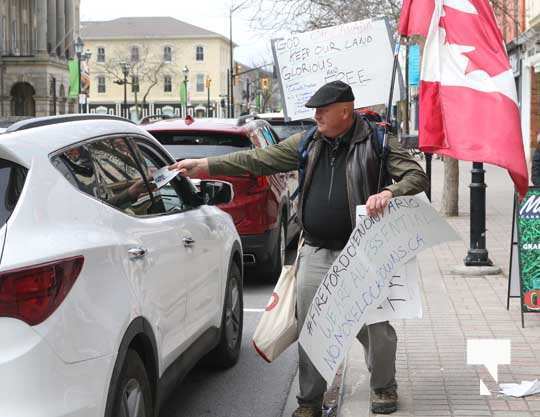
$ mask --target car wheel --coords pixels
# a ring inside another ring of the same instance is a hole
[[[207,362],[214,367],[223,368],[228,368],[236,364],[238,360],[241,348],[243,324],[243,293],[241,272],[239,266],[233,262],[230,269],[227,282],[224,307],[222,317],[220,341],[218,345],[207,357]]]
[[[147,373],[143,363],[138,354],[130,348],[127,352],[125,361],[121,370],[116,388],[114,394],[113,411],[111,416],[118,417],[153,417],[154,413],[152,401],[152,395],[151,388]]]
[[[263,274],[267,277],[268,281],[273,283],[277,282],[282,270],[283,265],[285,264],[286,250],[286,229],[285,224],[282,219],[280,222],[278,240],[269,262],[265,265],[261,265],[263,270]]]

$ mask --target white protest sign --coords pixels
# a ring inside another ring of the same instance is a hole
[[[337,80],[345,82],[352,87],[355,97],[355,108],[387,103],[390,89],[393,60],[393,42],[391,38],[389,25],[385,19],[360,21],[298,34],[291,34],[284,38],[271,40],[275,66],[278,70],[283,100],[285,115],[293,120],[313,117],[313,109],[304,108],[304,105],[317,89],[326,83]],[[401,89],[397,88],[394,93],[394,100],[399,100]],[[399,74],[397,78],[399,88],[403,84]]]
[[[414,196],[401,196],[391,200],[383,215],[371,217],[365,216],[355,227],[348,242],[323,279],[314,297],[300,334],[299,341],[315,366],[329,384],[333,380],[337,368],[342,362],[354,338],[366,321],[369,312],[382,304],[389,294],[389,285],[396,272],[423,250],[440,243],[460,239],[458,235],[438,213],[429,204]]]

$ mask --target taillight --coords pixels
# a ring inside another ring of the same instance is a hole
[[[36,325],[44,321],[52,314],[65,298],[79,275],[84,262],[83,256],[75,257],[17,269],[0,273],[0,317],[10,317],[22,320],[30,325]]]
[[[269,182],[267,177],[265,176],[259,176],[254,178],[253,179],[253,185],[249,187],[248,192],[248,194],[253,194],[265,191],[267,190],[269,186]]]

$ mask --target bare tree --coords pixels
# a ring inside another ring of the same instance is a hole
[[[115,81],[119,81],[123,82],[124,78],[123,69],[123,63],[129,64],[129,73],[127,77],[127,84],[132,86],[137,85],[133,90],[134,99],[137,116],[140,117],[139,102],[138,100],[139,94],[142,94],[142,103],[143,109],[147,102],[147,99],[152,89],[167,75],[173,75],[173,71],[169,69],[166,62],[158,55],[151,54],[151,47],[147,44],[139,45],[138,58],[134,60],[130,50],[113,50],[111,54],[113,58],[107,61],[102,68],[107,75]]]
[[[399,18],[402,2],[401,0],[364,0],[360,1],[340,0],[257,0],[253,7],[253,16],[251,21],[253,29],[276,31],[283,30],[298,32],[332,26],[356,21],[368,18],[387,17],[394,26]],[[514,0],[489,0],[496,15],[512,21],[517,21],[518,17]]]

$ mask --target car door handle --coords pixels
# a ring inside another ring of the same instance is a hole
[[[195,240],[193,238],[189,237],[184,237],[182,240],[184,244],[185,247],[190,247],[194,245],[195,244]]]
[[[141,247],[134,247],[136,248],[131,248],[128,250],[128,254],[131,259],[137,259],[142,258],[146,255],[147,251],[147,250]]]

